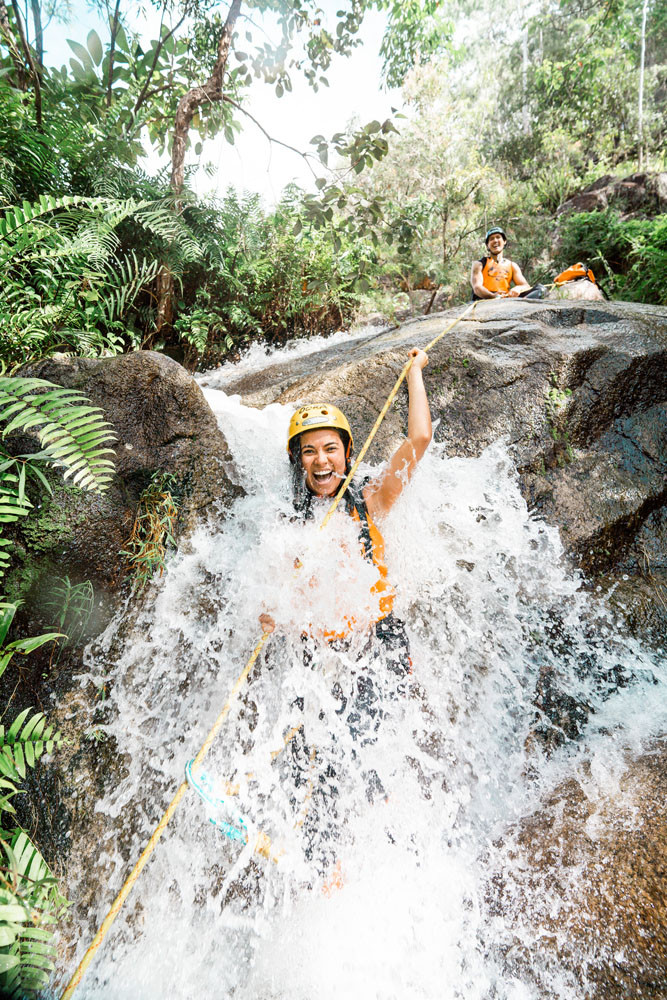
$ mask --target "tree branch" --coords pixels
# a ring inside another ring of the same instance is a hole
[[[146,99],[151,80],[155,70],[160,53],[166,42],[178,29],[185,19],[185,13],[181,18],[170,30],[164,37],[160,39],[156,47],[153,60],[144,85],[135,103],[132,113],[132,122],[133,122],[140,108]]]
[[[106,105],[108,109],[111,105],[115,48],[116,39],[120,26],[120,0],[116,0],[116,4],[111,27],[111,31],[109,55],[109,63],[107,84]]]
[[[242,0],[232,0],[226,21],[218,45],[217,57],[212,74],[202,86],[192,88],[180,99],[175,116],[172,151],[171,189],[178,200],[184,184],[184,168],[187,139],[193,116],[199,107],[206,103],[219,102],[223,100],[222,84],[232,40],[233,31],[242,5]]]
[[[313,154],[305,152],[291,145],[273,137],[269,133],[253,115],[234,100],[225,95],[222,101],[232,106],[251,120],[267,139],[270,143],[279,145],[295,153],[306,161],[308,167],[315,178],[318,177],[310,162],[311,159],[318,159]]]

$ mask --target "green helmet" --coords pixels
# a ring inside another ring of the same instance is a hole
[[[502,235],[503,239],[507,241],[506,235],[503,229],[499,227],[493,227],[488,230],[485,237],[485,244],[488,245],[488,241],[491,235],[496,234]]]

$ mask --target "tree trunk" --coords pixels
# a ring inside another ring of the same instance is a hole
[[[529,135],[531,130],[530,126],[529,111],[527,100],[527,84],[529,60],[528,45],[528,29],[525,17],[525,10],[522,0],[517,0],[517,13],[518,19],[521,24],[522,76],[522,130],[524,135]]]
[[[111,106],[115,47],[116,39],[120,24],[120,17],[119,13],[120,7],[120,0],[116,0],[116,4],[111,26],[111,30],[109,56],[109,62],[107,82],[106,104],[107,108]]]
[[[424,312],[424,315],[428,315],[431,310],[438,292],[442,286],[441,284],[437,284],[434,289],[428,304]]]
[[[43,80],[44,56],[44,39],[41,15],[40,0],[31,0],[31,6],[35,36],[35,47],[37,58],[37,71],[41,84]]]
[[[15,69],[17,88],[25,92],[27,85],[27,77],[25,65],[14,38],[9,20],[7,8],[4,0],[0,0],[0,33],[5,40]]]
[[[638,170],[642,173],[643,167],[644,156],[643,125],[643,102],[644,80],[645,56],[646,25],[648,4],[649,0],[644,0],[642,15],[641,44],[638,107]]]
[[[242,4],[242,0],[233,0],[219,41],[216,61],[212,74],[202,86],[194,87],[180,99],[176,112],[172,145],[172,166],[170,186],[175,198],[175,209],[180,210],[181,204],[180,199],[184,183],[184,171],[187,140],[193,116],[199,107],[210,102],[220,102],[223,98],[222,86],[234,29]],[[158,279],[158,303],[156,321],[157,334],[173,320],[174,285],[173,276],[167,264],[163,264]]]
[[[25,60],[29,67],[31,76],[33,80],[35,93],[35,114],[37,127],[41,131],[43,130],[42,121],[42,109],[41,78],[34,61],[32,54],[25,32],[25,28],[22,16],[18,6],[17,0],[12,0],[12,9],[13,9],[20,41]]]

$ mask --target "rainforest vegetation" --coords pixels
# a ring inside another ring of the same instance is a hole
[[[20,376],[19,366],[56,352],[95,357],[139,349],[165,350],[194,371],[239,354],[253,341],[274,342],[333,331],[375,311],[391,320],[412,289],[427,289],[447,305],[467,299],[470,260],[480,255],[486,226],[502,222],[511,237],[511,252],[531,281],[544,280],[577,259],[589,262],[610,297],[667,304],[667,218],[658,207],[629,212],[621,203],[603,211],[554,215],[563,201],[600,177],[664,171],[667,98],[667,10],[654,0],[520,0],[500,20],[489,0],[340,0],[339,7],[310,0],[153,0],[145,9],[159,12],[159,30],[152,39],[139,29],[141,9],[127,0],[90,0],[102,32],[85,24],[85,8],[47,0],[0,0],[0,362],[0,413],[5,431],[38,432],[41,450],[26,456],[0,450],[0,527],[25,519],[50,484],[43,465],[63,466],[81,488],[103,491],[111,470],[107,454],[113,431],[79,395]],[[270,131],[270,122],[251,122],[247,106],[252,87],[270,87],[276,101],[290,101],[294,78],[302,75],[315,90],[326,85],[332,58],[346,57],[358,43],[364,16],[372,9],[385,13],[386,29],[381,52],[386,86],[402,88],[404,109],[379,122],[341,121],[334,135],[314,135],[309,148],[293,150],[311,163],[315,183],[308,191],[291,184],[273,207],[253,193],[231,189],[217,201],[196,196],[190,182],[205,139],[223,133],[231,148],[242,126]],[[64,904],[44,860],[14,819],[12,800],[29,767],[62,742],[42,714],[26,710],[0,727],[0,987],[2,995],[35,996],[48,979],[53,958],[51,926]],[[18,602],[4,599],[0,605],[0,675],[13,657],[53,641],[54,634],[8,641]],[[46,58],[50,28],[57,20],[69,22],[69,53],[58,66]],[[148,169],[148,150],[164,153],[168,164],[157,173]],[[0,537],[0,573],[10,564],[11,542]]]
[[[511,238],[512,255],[534,282],[585,256],[612,297],[665,303],[666,220],[654,211],[627,220],[620,205],[592,218],[567,215],[555,229],[554,212],[562,201],[602,175],[622,176],[663,167],[667,92],[667,16],[660,4],[636,0],[520,2],[499,28],[489,6],[430,1],[360,0],[328,17],[315,4],[260,0],[228,6],[208,0],[163,1],[159,38],[137,36],[132,4],[98,2],[109,24],[106,35],[71,22],[70,58],[63,66],[44,66],[45,43],[52,18],[63,17],[63,5],[34,0],[29,6],[0,2],[0,283],[0,351],[9,366],[56,351],[95,355],[139,348],[167,349],[192,368],[208,365],[259,338],[270,341],[336,329],[374,307],[391,315],[399,289],[443,288],[450,304],[466,298],[470,259],[479,254],[486,225],[501,219]],[[354,47],[366,10],[384,9],[388,22],[382,50],[386,84],[402,87],[407,110],[382,122],[343,122],[334,137],[315,136],[308,151],[316,180],[315,193],[290,186],[274,208],[254,194],[231,189],[219,202],[197,198],[187,184],[204,138],[222,132],[232,145],[240,127],[254,128],[243,108],[252,87],[272,87],[276,101],[289,101],[293,77],[303,73],[314,88],[324,86],[331,58]],[[171,164],[156,176],[146,173],[146,149],[170,153]],[[262,12],[271,19],[273,42],[251,24]]]

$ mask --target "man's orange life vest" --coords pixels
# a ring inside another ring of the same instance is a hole
[[[495,261],[493,257],[485,257],[479,260],[482,265],[482,283],[485,288],[490,291],[505,294],[509,292],[511,287],[513,274],[513,267],[512,262],[504,258],[499,261]]]

